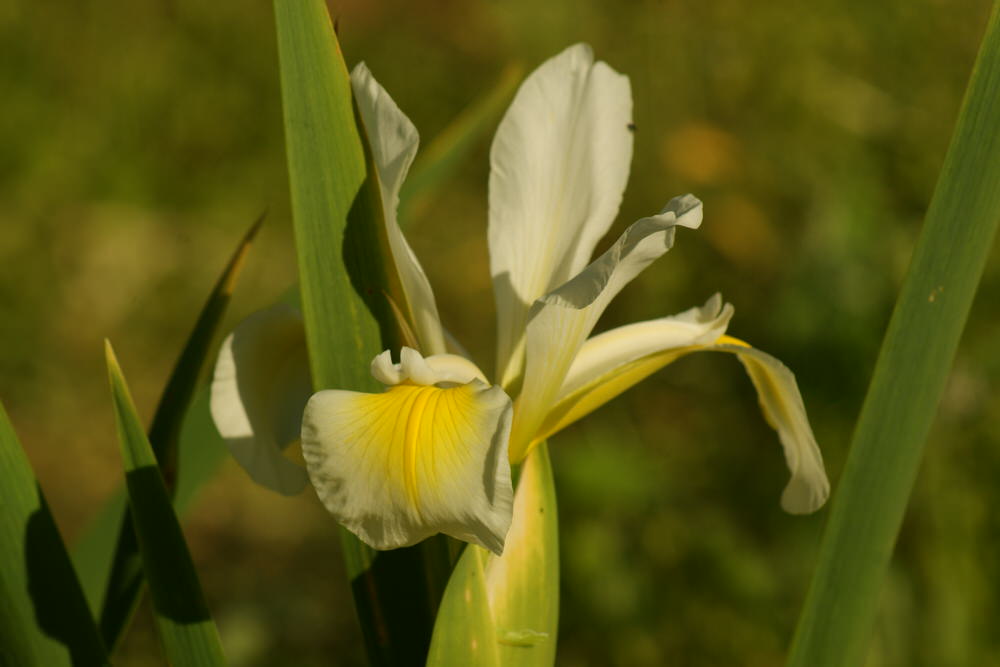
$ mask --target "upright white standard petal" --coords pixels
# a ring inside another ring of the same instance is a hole
[[[391,385],[382,395],[333,390],[319,392],[310,399],[303,418],[302,447],[310,478],[324,506],[347,528],[373,548],[389,549],[410,545],[439,532],[474,543],[500,555],[511,520],[512,492],[507,450],[512,410],[511,401],[499,386],[489,386],[480,379],[481,374],[469,361],[467,366],[445,354],[445,358],[423,357],[411,348],[403,348],[400,364],[392,364],[386,351],[372,363],[374,377]]]
[[[438,354],[446,351],[445,340],[431,286],[418,260],[406,241],[398,224],[397,215],[400,190],[417,151],[419,136],[415,127],[376,80],[364,63],[359,63],[351,73],[352,89],[366,130],[380,184],[382,205],[388,240],[406,300],[405,307],[424,354]]]
[[[305,469],[284,456],[282,450],[300,437],[302,411],[311,393],[311,383],[302,318],[296,310],[283,303],[248,316],[223,342],[216,365],[211,389],[210,408],[214,422],[236,460],[257,483],[287,495],[300,493],[308,481]]]
[[[701,221],[701,202],[691,194],[672,199],[658,215],[642,219],[631,225],[612,247],[572,279],[536,302],[530,314],[526,337],[526,362],[523,383],[518,399],[510,447],[512,461],[516,463],[523,459],[550,409],[554,404],[575,357],[611,299],[641,271],[672,247],[676,225],[697,228]]]
[[[502,121],[492,144],[489,189],[489,247],[498,323],[497,374],[506,388],[520,372],[523,361],[523,336],[531,304],[581,270],[588,262],[595,246],[616,217],[628,176],[632,152],[631,120],[632,104],[629,80],[602,62],[594,62],[591,47],[578,43],[544,63],[525,80]]]

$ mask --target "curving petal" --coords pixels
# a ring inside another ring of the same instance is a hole
[[[671,200],[658,215],[642,219],[631,225],[612,247],[572,279],[536,302],[533,306],[526,333],[526,363],[511,436],[511,461],[516,463],[523,459],[550,409],[554,405],[574,359],[611,299],[642,270],[672,246],[676,225],[695,228],[701,223],[701,202],[692,195],[685,195]]]
[[[406,241],[398,224],[397,215],[400,190],[416,153],[419,142],[417,130],[373,76],[365,64],[360,62],[352,71],[351,78],[353,93],[366,130],[380,184],[383,212],[388,240],[406,300],[406,311],[423,351],[428,354],[446,352],[445,341],[432,289],[419,261]]]
[[[289,496],[301,492],[308,480],[305,469],[284,456],[282,450],[299,438],[302,413],[311,392],[311,382],[301,315],[290,306],[280,304],[248,316],[222,343],[211,386],[210,409],[214,422],[236,460],[257,483]]]
[[[535,441],[544,440],[617,396],[680,356],[688,352],[690,347],[712,344],[723,335],[734,311],[731,304],[723,304],[720,294],[715,294],[703,306],[690,309],[677,315],[619,327],[593,337],[586,341],[573,361],[556,399],[535,437]]]
[[[390,549],[411,545],[439,531],[501,554],[511,519],[513,496],[507,452],[512,410],[511,401],[499,386],[490,387],[477,378],[459,386],[446,379],[440,384],[419,384],[419,380],[435,380],[455,369],[446,364],[436,368],[434,358],[422,359],[411,349],[395,368],[401,382],[380,395],[334,390],[319,392],[310,399],[303,418],[302,447],[311,480],[324,506],[346,527],[375,549]],[[379,372],[387,369],[378,360]]]
[[[782,362],[736,338],[724,336],[716,344],[704,349],[736,354],[747,372],[756,390],[762,411],[769,424],[778,432],[791,477],[782,494],[781,501],[782,506],[788,513],[803,514],[814,512],[824,504],[829,497],[830,489],[820,450],[815,440],[794,375]]]
[[[810,513],[820,508],[828,498],[830,489],[819,448],[816,442],[793,373],[778,360],[736,338],[724,335],[708,344],[693,343],[686,346],[676,346],[677,340],[668,332],[659,351],[636,338],[639,355],[629,355],[610,336],[626,336],[630,328],[645,335],[652,332],[641,330],[655,321],[620,328],[593,338],[582,348],[579,358],[580,368],[586,368],[590,379],[584,382],[584,373],[578,373],[575,383],[567,382],[559,400],[546,419],[537,440],[541,441],[670,363],[693,352],[725,352],[735,354],[744,366],[757,392],[762,411],[769,424],[778,432],[791,478],[782,495],[781,506],[792,514]],[[705,331],[705,336],[711,336],[725,325],[732,311],[724,308]],[[702,311],[707,315],[711,300]],[[590,373],[599,368],[600,374]]]
[[[523,335],[531,304],[587,265],[595,246],[616,217],[628,176],[633,141],[630,129],[632,104],[629,80],[602,62],[594,62],[591,47],[579,43],[545,62],[524,81],[502,121],[492,144],[489,189],[489,247],[498,321],[498,372],[506,388],[520,372],[524,354]]]
[[[400,353],[400,363],[393,364],[390,350],[385,350],[374,358],[370,366],[373,377],[387,386],[405,383],[424,385],[439,384],[443,385],[466,384],[476,379],[480,380],[483,384],[488,384],[486,377],[476,365],[466,358],[452,354],[431,355],[425,358],[416,350],[403,346]]]

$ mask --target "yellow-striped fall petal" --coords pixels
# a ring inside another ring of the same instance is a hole
[[[415,350],[403,347],[400,364],[392,365],[385,352],[372,363],[375,377],[392,385],[381,395],[335,390],[318,392],[308,401],[303,418],[302,447],[311,481],[325,507],[347,528],[375,549],[390,549],[409,545],[441,532],[501,554],[511,519],[512,492],[507,450],[512,407],[510,400],[500,387],[485,384],[472,363],[445,355],[423,359]]]
[[[597,408],[663,367],[690,353],[708,351],[733,353],[738,357],[746,370],[757,392],[762,411],[769,424],[778,432],[791,478],[782,495],[782,507],[792,514],[812,513],[824,504],[829,495],[829,486],[820,452],[809,424],[804,405],[793,374],[778,360],[736,338],[720,334],[712,343],[700,344],[693,340],[686,345],[678,338],[675,326],[663,327],[658,320],[625,326],[594,337],[583,346],[557,402],[547,416],[537,435],[537,440],[541,441]],[[731,310],[719,307],[715,297],[700,310],[707,335],[712,335],[729,320]],[[655,332],[661,328],[663,337],[657,350]],[[713,307],[718,314],[713,318],[711,314]],[[677,317],[689,316],[693,310]]]

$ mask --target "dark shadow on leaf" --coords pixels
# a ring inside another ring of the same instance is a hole
[[[159,470],[154,466],[146,466],[126,473],[126,481],[134,514],[142,519],[136,526],[143,559],[143,565],[156,612],[178,623],[190,624],[208,621],[210,617],[192,561],[171,504],[168,499]]]
[[[40,508],[31,514],[25,528],[25,559],[28,581],[28,592],[33,604],[36,623],[45,634],[65,645],[73,665],[107,665],[104,649],[67,552],[39,488]]]
[[[425,664],[430,645],[434,612],[440,600],[430,599],[426,577],[413,575],[418,572],[425,572],[420,544],[412,547],[376,552],[370,568],[352,580],[352,589],[362,617],[372,621],[364,625],[370,655],[385,656],[385,664],[417,667]],[[429,611],[428,604],[434,605]]]

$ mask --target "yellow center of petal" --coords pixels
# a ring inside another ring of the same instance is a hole
[[[429,507],[437,505],[450,484],[448,477],[454,469],[467,464],[472,453],[471,445],[484,439],[483,408],[479,402],[482,390],[472,385],[442,387],[404,383],[390,387],[382,394],[354,394],[348,411],[343,413],[340,440],[347,451],[353,451],[363,458],[358,468],[378,471],[375,484],[383,484],[395,489],[399,500],[404,503],[418,516],[425,519]]]
[[[403,452],[404,482],[408,499],[419,515],[420,509],[417,476],[417,464],[424,417],[432,397],[437,399],[443,390],[430,386],[413,386],[401,385],[391,389],[390,392],[403,391],[413,395],[409,399],[409,409],[406,421]],[[433,406],[428,412],[434,413]]]

